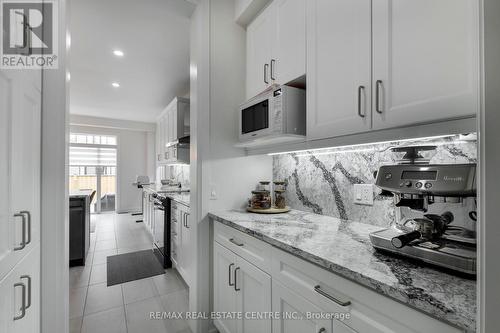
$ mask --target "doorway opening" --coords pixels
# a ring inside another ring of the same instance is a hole
[[[69,169],[69,191],[90,190],[96,195],[92,195],[91,209],[91,213],[111,212],[116,210],[116,200],[117,140],[116,136],[93,134],[86,134],[70,133],[70,140]]]

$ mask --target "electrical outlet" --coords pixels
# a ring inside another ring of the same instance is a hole
[[[354,187],[354,203],[360,205],[366,205],[373,206],[374,197],[373,188],[373,184],[355,184]]]
[[[217,200],[218,198],[217,190],[215,185],[213,183],[210,187],[210,200]]]

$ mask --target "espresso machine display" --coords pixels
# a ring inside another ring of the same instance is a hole
[[[392,194],[397,208],[397,221],[392,227],[370,234],[371,242],[376,249],[390,252],[420,260],[435,265],[463,273],[472,275],[476,275],[476,206],[476,164],[428,164],[429,159],[425,159],[420,155],[420,151],[430,151],[436,147],[427,146],[423,147],[399,147],[392,150],[396,152],[406,152],[400,164],[381,166],[377,174],[376,185],[387,194]]]

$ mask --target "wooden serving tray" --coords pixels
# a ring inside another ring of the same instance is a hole
[[[288,206],[282,209],[281,209],[273,207],[268,209],[256,209],[249,207],[247,207],[247,211],[249,212],[261,214],[275,214],[286,213],[290,211],[292,209]]]

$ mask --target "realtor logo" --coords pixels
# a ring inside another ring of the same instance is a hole
[[[33,0],[29,1],[23,0],[0,0],[1,8],[1,18],[3,31],[1,43],[1,58],[0,67],[4,69],[43,69],[57,68],[57,52],[58,48],[57,37],[57,0]]]

